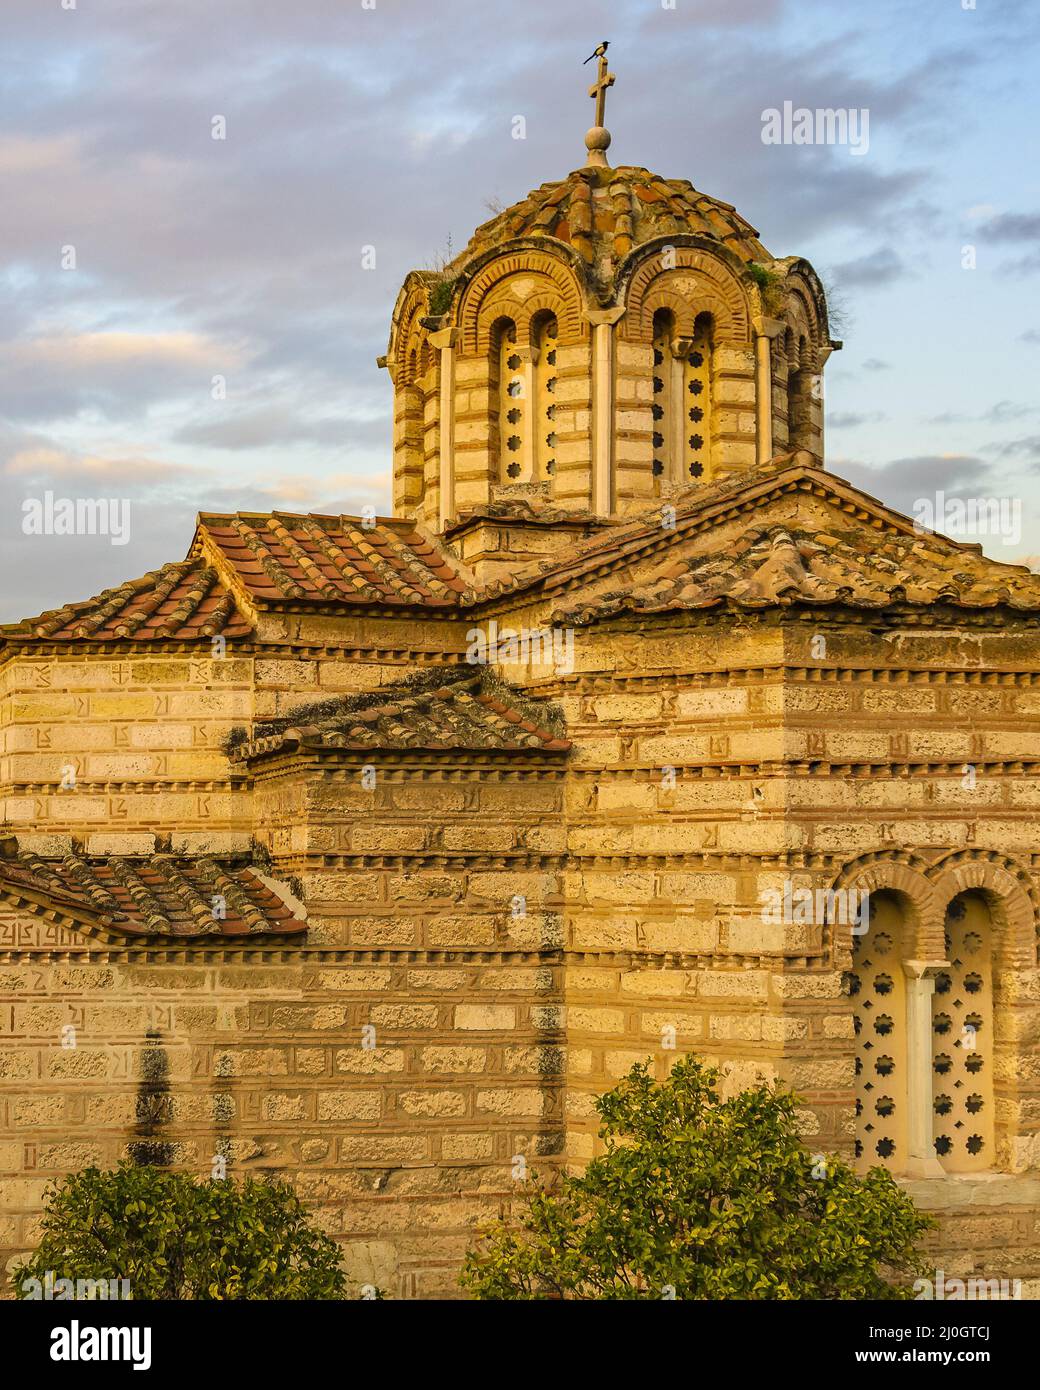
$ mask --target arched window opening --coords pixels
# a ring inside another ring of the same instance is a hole
[[[666,309],[658,309],[653,316],[653,401],[652,470],[656,480],[674,481],[678,472],[676,460],[676,435],[682,421],[677,420],[676,389],[673,349],[675,326],[673,313]]]
[[[879,1164],[897,1171],[905,1166],[908,1156],[908,1094],[905,974],[902,967],[904,914],[897,897],[882,892],[871,896],[865,931],[853,937],[853,964],[851,985],[854,1007],[856,1098],[856,1157],[862,1170]]]
[[[686,416],[683,434],[683,480],[688,486],[691,481],[707,481],[711,475],[711,453],[713,354],[713,322],[710,314],[701,314],[696,319],[692,341],[683,366],[683,398]]]
[[[557,436],[555,431],[557,372],[557,347],[558,325],[555,315],[548,314],[537,318],[532,325],[532,346],[535,350],[534,382],[535,474],[536,480],[543,481],[552,477],[556,467]]]
[[[494,378],[492,382],[492,396],[497,417],[497,433],[500,481],[513,484],[521,479],[523,448],[528,428],[526,413],[527,404],[522,373],[522,362],[517,350],[517,332],[515,322],[504,318],[494,326],[491,337]]]
[[[789,448],[794,449],[807,447],[810,431],[812,376],[808,339],[803,334],[796,342],[792,331],[788,330],[786,337],[788,373],[787,378],[787,411]]]
[[[968,1172],[991,1168],[994,1162],[993,1045],[992,1004],[992,922],[988,905],[981,895],[970,892],[959,895],[948,904],[945,923],[947,968],[936,977],[932,1008],[933,1058],[933,1135],[936,1155],[946,1172]]]
[[[404,362],[404,374],[397,397],[399,403],[395,425],[395,500],[412,507],[420,502],[425,491],[424,456],[425,401],[420,370],[420,354],[418,348],[412,347]]]

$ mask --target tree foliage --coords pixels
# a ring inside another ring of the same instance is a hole
[[[913,1297],[912,1279],[925,1271],[915,1243],[933,1221],[919,1212],[886,1171],[877,1167],[861,1178],[839,1160],[808,1154],[797,1135],[795,1095],[763,1085],[721,1100],[715,1088],[719,1074],[689,1057],[678,1061],[667,1080],[657,1085],[642,1063],[597,1102],[605,1151],[578,1176],[564,1176],[554,1190],[536,1186],[526,1194],[526,1210],[517,1226],[497,1222],[465,1260],[462,1284],[481,1299],[904,1299]]]
[[[48,1188],[42,1238],[33,1255],[13,1270],[16,1297],[26,1298],[26,1280],[43,1280],[49,1271],[56,1278],[93,1281],[126,1278],[134,1300],[336,1299],[344,1296],[346,1280],[339,1267],[339,1250],[332,1238],[310,1226],[307,1212],[291,1186],[284,1182],[247,1178],[238,1186],[232,1179],[200,1181],[190,1174],[125,1164],[112,1171],[89,1167]]]

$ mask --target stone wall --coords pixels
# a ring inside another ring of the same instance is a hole
[[[503,674],[561,706],[575,748],[566,760],[373,754],[375,785],[364,785],[357,755],[286,752],[244,771],[219,750],[229,728],[343,690],[377,690],[423,662],[459,654],[460,626],[316,617],[267,618],[276,647],[230,653],[223,662],[192,652],[16,657],[3,667],[4,783],[10,829],[48,854],[82,837],[89,852],[149,854],[167,834],[187,853],[257,844],[303,893],[310,921],[304,945],[236,950],[198,942],[162,951],[90,943],[69,924],[7,906],[0,913],[0,1244],[4,1260],[33,1244],[43,1184],[84,1163],[155,1154],[203,1172],[223,1153],[236,1173],[266,1168],[289,1176],[344,1246],[351,1273],[396,1295],[452,1294],[458,1260],[480,1224],[515,1196],[519,1172],[585,1161],[596,1149],[593,1099],[641,1059],[660,1075],[687,1050],[723,1067],[727,1089],[775,1077],[800,1091],[803,1132],[812,1148],[851,1156],[856,1126],[850,935],[823,922],[763,922],[761,895],[785,884],[824,889],[862,872],[905,902],[919,940],[936,952],[934,906],[969,888],[987,893],[1005,949],[995,979],[1001,1186],[983,1216],[959,1204],[965,1178],[939,1180],[946,1209],[935,1248],[952,1274],[970,1257],[1030,1279],[1040,1275],[1033,1177],[1040,1145],[1040,995],[1033,882],[1040,782],[1031,757],[1040,702],[1037,637],[1025,628],[868,627],[833,616],[710,622],[694,615],[646,629],[626,618],[575,633],[575,670],[509,669]],[[500,619],[533,626],[546,619],[548,602]],[[76,789],[56,789],[64,757],[78,763]]]

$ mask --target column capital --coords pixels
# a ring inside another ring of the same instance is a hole
[[[429,340],[432,346],[438,349],[453,348],[457,347],[461,339],[461,330],[457,327],[448,327],[429,334]]]
[[[773,339],[778,337],[786,328],[784,321],[761,315],[754,315],[752,319],[752,325],[756,336]]]
[[[942,971],[949,968],[949,962],[943,960],[933,961],[909,960],[905,958],[902,962],[904,972],[910,980],[923,980],[934,981],[937,975]]]
[[[595,326],[614,326],[627,313],[627,306],[617,306],[606,309],[585,309],[583,316],[586,321]]]

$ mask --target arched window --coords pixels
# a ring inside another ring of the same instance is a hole
[[[946,965],[935,974],[930,1011],[913,1023],[908,990],[932,983],[919,976],[910,983],[903,962],[910,957],[905,913],[898,895],[882,892],[871,895],[867,930],[853,937],[852,991],[856,1045],[856,1156],[863,1169],[879,1164],[903,1173],[920,1157],[935,1158],[945,1172],[960,1173],[992,1169],[995,1162],[995,1108],[993,1098],[993,937],[991,915],[984,897],[971,891],[956,896],[947,907],[945,930]],[[926,1029],[916,1044],[909,1036],[910,1026]],[[920,1134],[918,1155],[911,1153],[912,1134]]]
[[[677,448],[677,436],[683,426],[676,403],[677,386],[681,381],[677,383],[673,352],[675,333],[674,317],[670,310],[658,309],[653,316],[653,401],[652,405],[653,427],[653,474],[656,479],[671,482],[678,480],[680,454]]]
[[[803,335],[796,340],[792,331],[788,329],[785,338],[787,361],[787,416],[789,449],[807,448],[810,433],[812,377],[808,339]]]
[[[553,475],[556,465],[557,436],[555,431],[557,371],[557,347],[558,325],[555,315],[548,314],[538,317],[532,324],[532,346],[534,350],[534,397],[533,427],[535,431],[534,450],[534,473],[536,481],[545,481]]]
[[[520,356],[517,349],[517,330],[513,320],[501,319],[494,325],[491,335],[491,346],[493,373],[491,392],[497,423],[499,477],[502,483],[520,482],[525,440],[529,427],[526,415],[527,404]]]
[[[994,1108],[992,1096],[993,1051],[992,1000],[992,927],[989,909],[984,899],[970,891],[954,898],[948,906],[945,923],[947,968],[936,977],[932,1012],[933,1050],[933,1132],[936,1155],[948,1172],[970,1172],[994,1166]]]
[[[693,338],[683,365],[683,398],[686,416],[683,433],[683,481],[687,486],[696,481],[707,481],[711,476],[711,451],[713,363],[713,325],[711,315],[702,313],[696,319]]]
[[[853,965],[851,989],[854,1001],[854,1024],[856,1043],[856,1155],[864,1169],[881,1164],[899,1171],[908,1161],[908,1105],[906,987],[903,966],[903,912],[897,900],[882,892],[870,897],[867,929],[853,937]]]
[[[420,371],[420,355],[417,347],[413,347],[404,361],[404,375],[396,393],[394,472],[395,501],[412,507],[420,502],[425,491],[424,460],[425,401]]]

